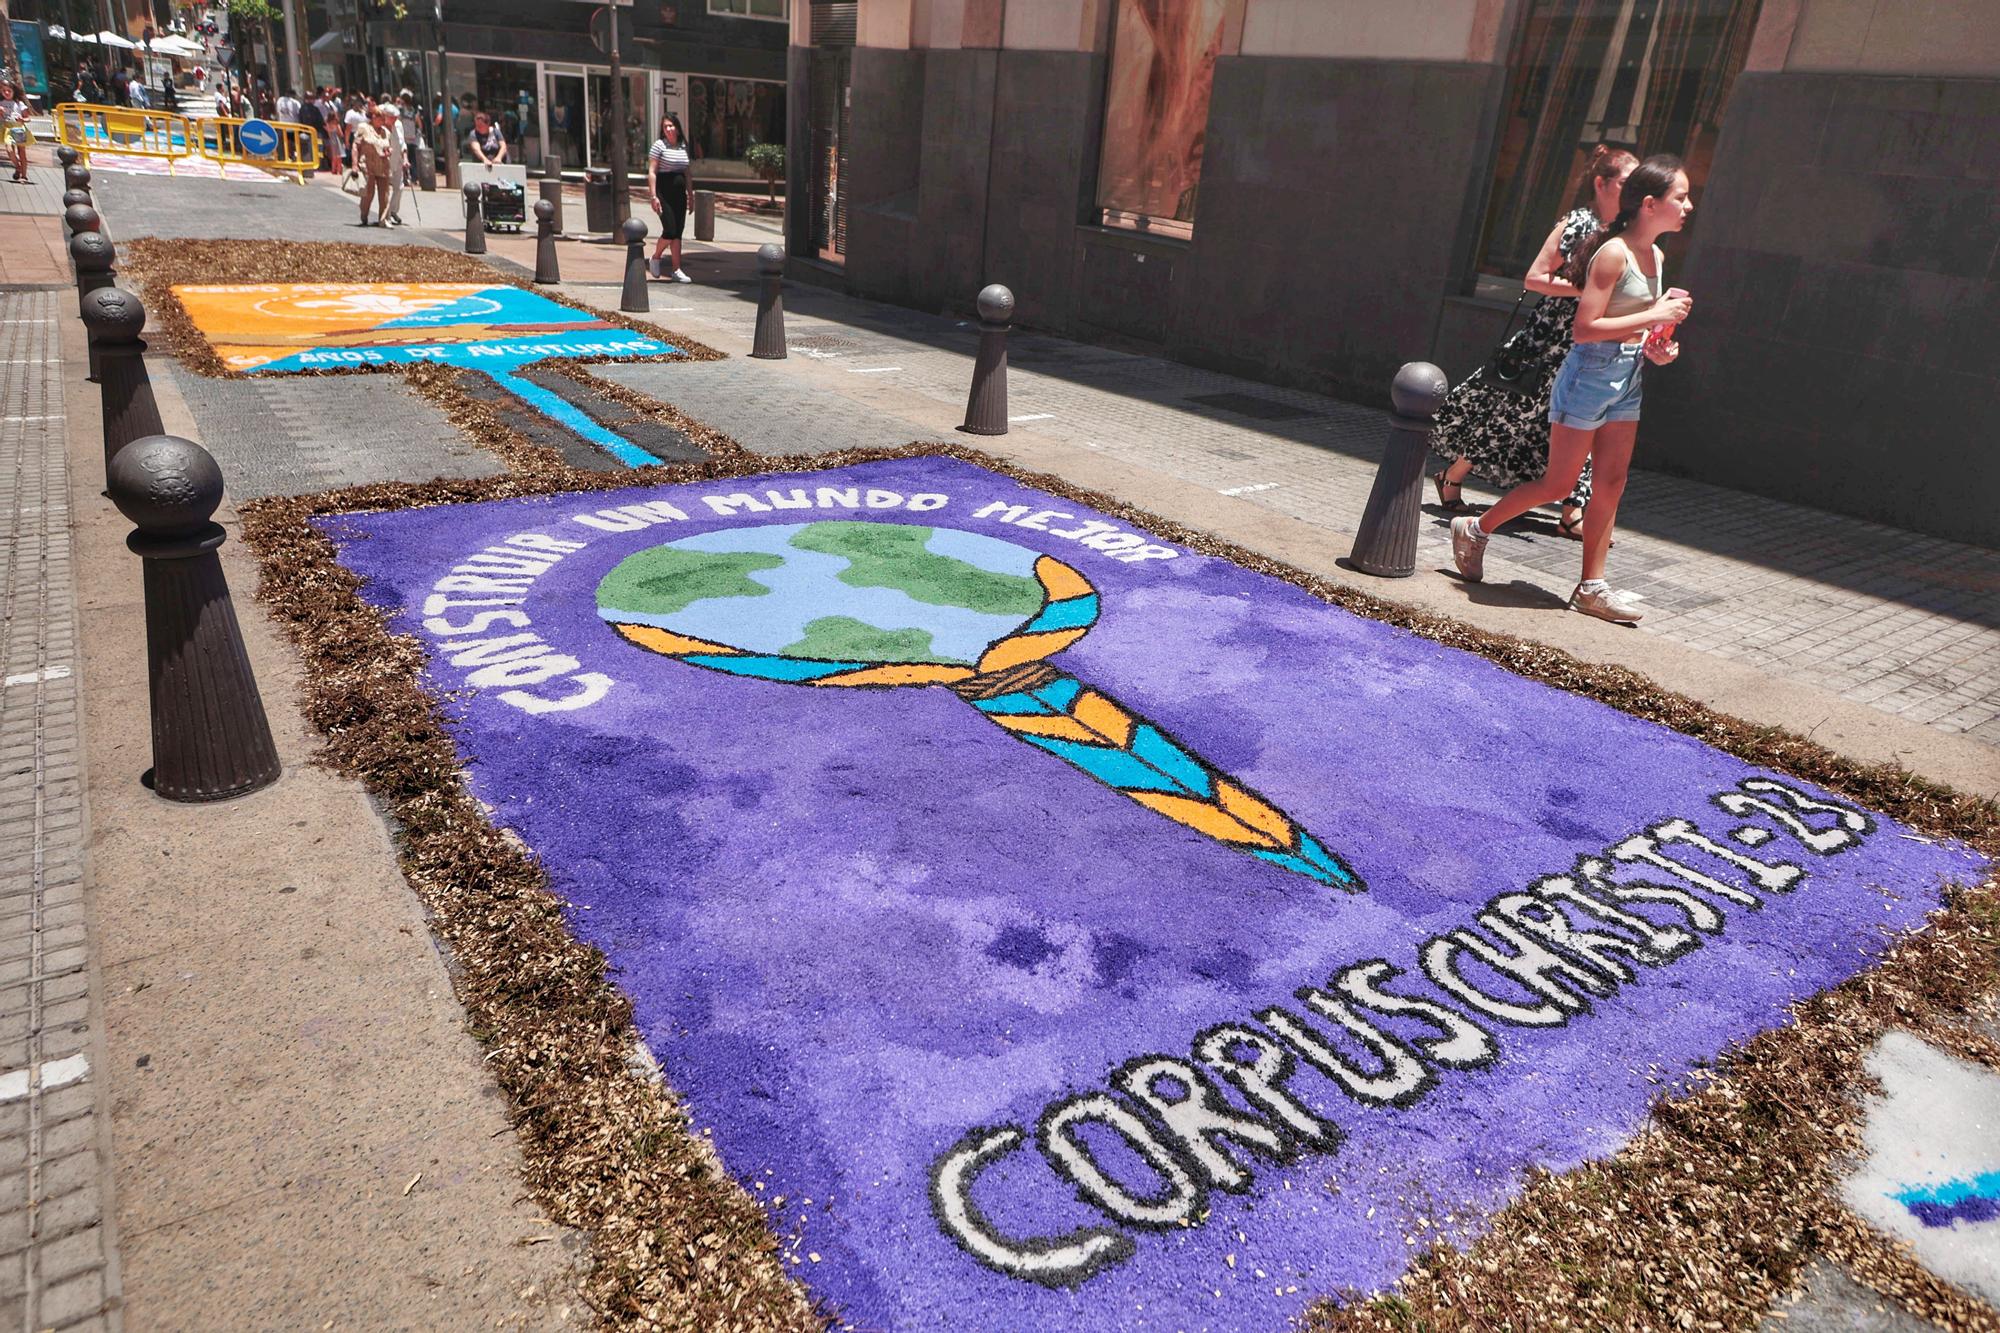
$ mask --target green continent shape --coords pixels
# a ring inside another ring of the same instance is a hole
[[[874,663],[905,662],[935,662],[944,660],[933,654],[931,631],[916,628],[893,630],[879,628],[845,616],[825,616],[807,623],[805,638],[780,650],[780,656],[823,660]]]
[[[790,544],[801,549],[847,557],[851,565],[838,576],[841,582],[857,587],[878,587],[899,590],[921,603],[1028,618],[1041,608],[1045,594],[1037,579],[983,569],[955,558],[939,555],[924,548],[933,529],[899,524],[841,521],[809,523],[791,538]]]
[[[603,578],[597,590],[598,605],[605,610],[667,616],[706,599],[768,595],[771,589],[748,578],[749,573],[783,566],[784,558],[766,552],[708,552],[661,546],[628,557]]]

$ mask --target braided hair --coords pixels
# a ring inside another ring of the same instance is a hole
[[[1682,159],[1670,154],[1658,154],[1645,159],[1626,178],[1620,191],[1619,212],[1610,222],[1600,224],[1586,241],[1578,247],[1559,274],[1562,279],[1579,288],[1584,286],[1592,263],[1599,248],[1607,241],[1621,234],[1632,224],[1646,199],[1664,197],[1673,187],[1676,177],[1683,169]]]

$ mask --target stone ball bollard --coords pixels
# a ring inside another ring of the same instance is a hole
[[[80,316],[91,293],[114,286],[116,278],[113,268],[116,255],[112,243],[100,231],[78,232],[70,238],[68,249],[76,277]],[[88,349],[88,378],[94,382],[100,377],[96,344],[92,342]]]
[[[79,204],[68,206],[64,212],[64,219],[69,235],[73,236],[81,232],[95,232],[101,230],[101,217],[91,204]]]
[[[80,205],[85,206],[93,206],[93,199],[88,191],[76,189],[67,189],[63,195],[61,202],[65,212],[71,207]]]
[[[481,186],[476,182],[467,182],[462,187],[465,215],[465,232],[463,252],[469,254],[485,254],[487,250],[483,212],[483,195]]]
[[[645,221],[631,216],[620,225],[620,233],[627,247],[626,260],[620,305],[620,311],[630,313],[647,312],[650,308],[647,267],[644,244],[648,231]]]
[[[175,437],[155,433],[132,441],[110,462],[107,493],[135,528],[127,546],[142,558],[153,759],[149,783],[158,796],[180,802],[207,802],[246,794],[275,782],[281,768],[217,552],[226,534],[211,518],[223,496],[223,477],[213,458],[197,444]]]
[[[782,295],[783,275],[786,263],[786,252],[780,244],[766,243],[758,248],[756,259],[760,280],[757,312],[751,357],[758,359],[786,359],[788,355]]]
[[[72,164],[64,167],[63,172],[65,188],[88,192],[91,186],[92,174],[87,167]]]
[[[979,292],[975,301],[976,310],[982,321],[991,324],[1005,324],[1011,322],[1015,309],[1015,299],[1011,291],[1002,284],[989,284]]]
[[[1386,449],[1357,527],[1348,563],[1362,572],[1381,577],[1406,577],[1414,574],[1425,461],[1428,457],[1431,419],[1449,391],[1449,382],[1441,369],[1427,362],[1404,363],[1391,382],[1390,391],[1394,413]]]
[[[112,461],[125,445],[141,437],[160,434],[163,427],[144,360],[145,344],[141,336],[148,316],[136,295],[108,285],[81,298],[82,314],[95,358],[100,394],[107,480]]]
[[[536,201],[533,207],[537,230],[536,258],[533,282],[537,284],[560,284],[561,278],[555,239],[555,205],[546,199]]]
[[[1003,435],[1008,433],[1007,376],[1006,338],[1016,304],[1011,290],[1000,284],[991,284],[979,291],[974,305],[980,318],[980,340],[974,367],[965,420],[959,428],[962,432],[981,435]]]
[[[69,145],[60,145],[54,153],[59,166],[66,168],[78,164],[79,156],[77,150]]]

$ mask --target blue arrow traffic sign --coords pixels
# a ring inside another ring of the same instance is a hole
[[[238,132],[239,141],[245,152],[254,157],[269,157],[276,151],[279,141],[279,135],[272,125],[260,119],[250,119],[243,123]]]

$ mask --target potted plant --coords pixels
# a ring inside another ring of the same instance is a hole
[[[786,168],[784,145],[775,143],[755,143],[750,146],[745,156],[746,163],[766,182],[769,193],[769,202],[775,204],[775,184],[784,177]]]

